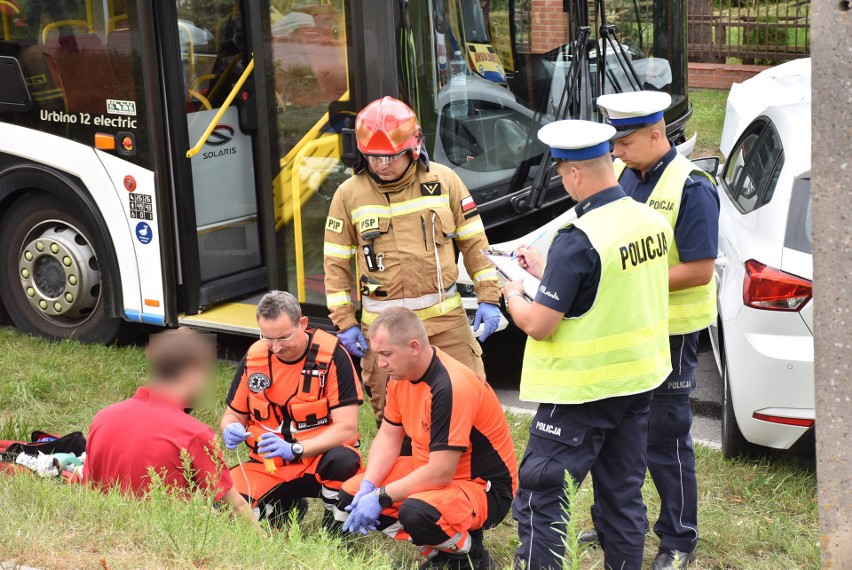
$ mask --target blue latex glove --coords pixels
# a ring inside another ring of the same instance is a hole
[[[268,432],[261,435],[257,451],[261,455],[268,459],[279,457],[286,462],[294,461],[295,456],[292,450],[292,445],[277,434]]]
[[[479,329],[480,325],[484,326],[483,331],[479,334],[478,338],[480,342],[484,341],[499,328],[501,316],[501,312],[498,306],[488,303],[479,303],[474,320],[473,327],[475,331]]]
[[[374,492],[376,490],[376,486],[371,482],[365,479],[360,484],[359,490],[352,500],[351,504],[344,508],[346,512],[352,512],[353,509],[356,508],[361,498],[367,494]]]
[[[248,433],[243,425],[238,422],[232,422],[225,427],[222,433],[224,442],[227,448],[232,450],[237,448],[239,444],[245,441],[248,437]]]
[[[349,516],[344,523],[343,529],[351,533],[360,533],[365,536],[370,531],[376,530],[379,516],[382,510],[377,494],[374,492],[365,494],[361,497],[357,505],[351,512]]]
[[[363,358],[368,347],[367,342],[362,332],[360,327],[356,325],[349,328],[337,334],[340,342],[350,355],[360,358]]]

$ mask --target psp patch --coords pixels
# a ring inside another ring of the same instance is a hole
[[[435,196],[441,194],[441,183],[436,181],[437,182],[425,182],[420,184],[421,194],[424,196]]]
[[[271,382],[270,378],[266,375],[262,373],[255,373],[250,375],[248,379],[248,386],[251,391],[255,393],[261,392],[267,389],[271,386]]]

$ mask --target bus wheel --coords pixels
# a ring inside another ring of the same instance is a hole
[[[97,246],[93,240],[101,237],[84,208],[78,204],[62,201],[52,195],[40,193],[21,198],[9,208],[0,227],[0,259],[6,260],[0,276],[0,295],[14,325],[24,332],[54,339],[73,337],[85,343],[110,343],[117,339],[123,323],[122,319],[107,317],[101,278],[101,265],[95,252]]]

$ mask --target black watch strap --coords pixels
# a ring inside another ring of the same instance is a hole
[[[385,487],[381,487],[378,492],[378,499],[380,506],[384,508],[388,508],[392,507],[393,503],[393,499],[387,494]]]
[[[292,444],[291,448],[295,459],[301,459],[304,453],[304,448],[302,444],[297,441]]]

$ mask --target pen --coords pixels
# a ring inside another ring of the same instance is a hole
[[[490,255],[494,256],[507,257],[511,259],[515,259],[515,255],[514,251],[508,252],[504,252],[497,249],[493,249],[481,250],[484,255]]]

